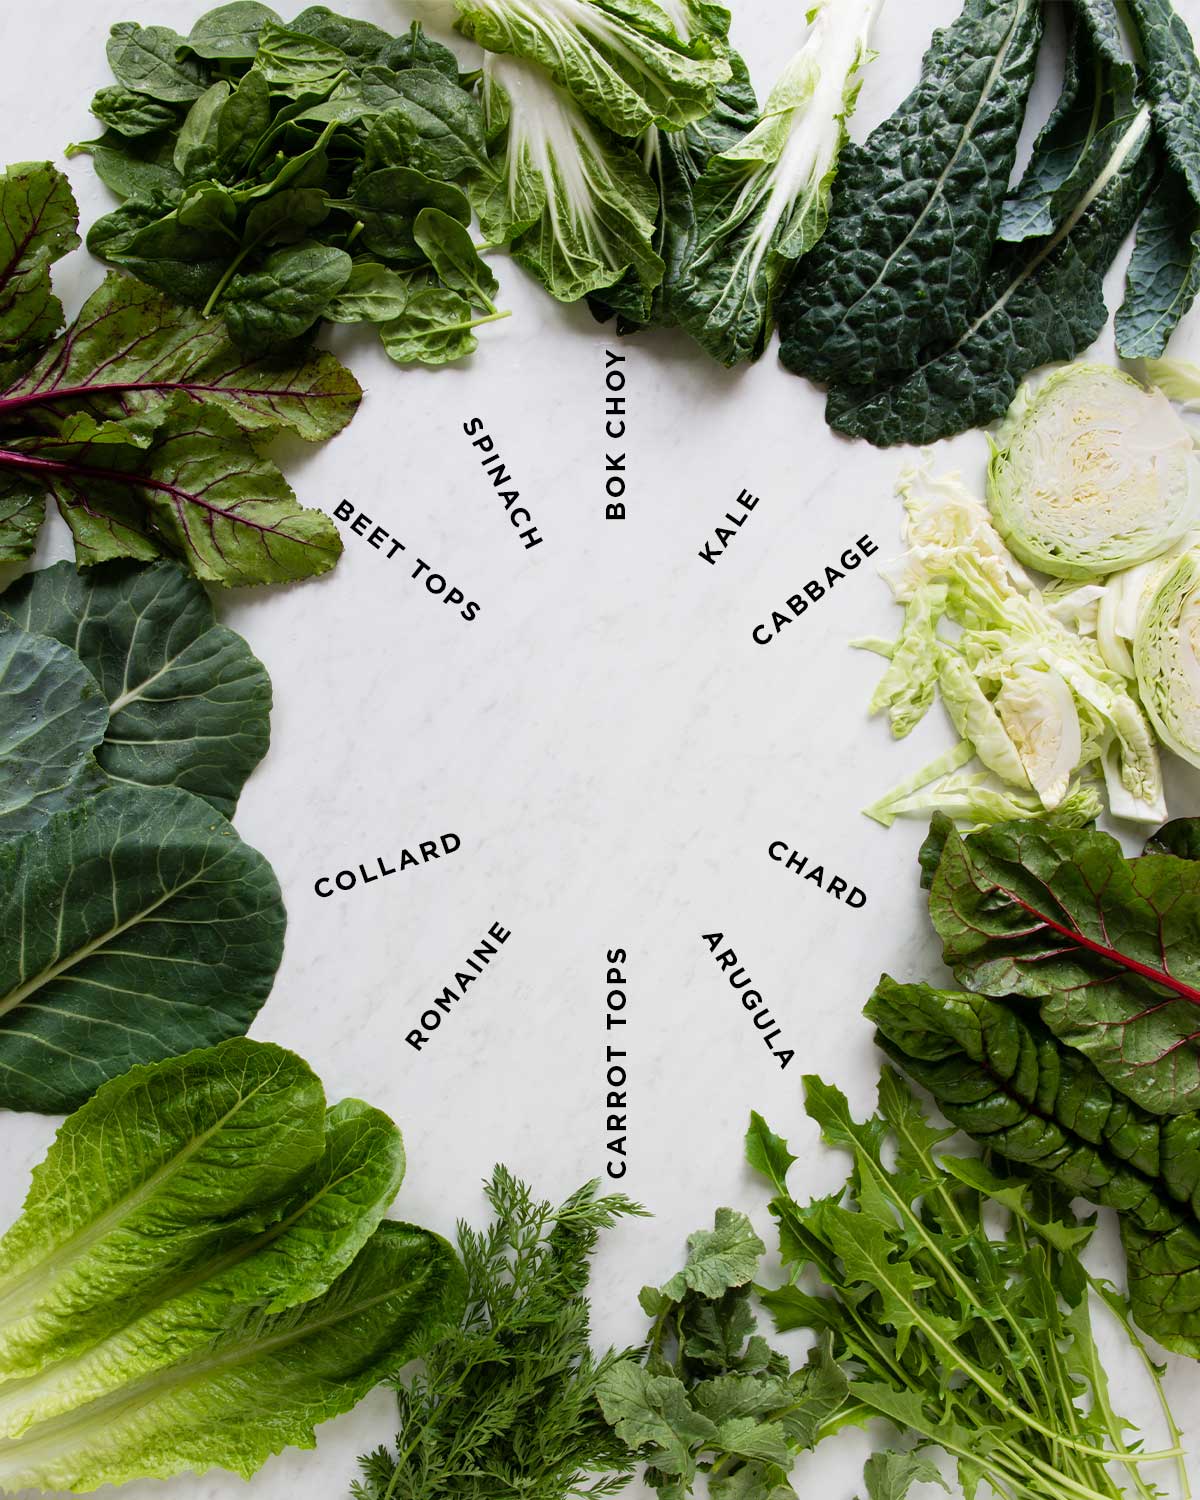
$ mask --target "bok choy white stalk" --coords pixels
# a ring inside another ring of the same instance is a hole
[[[787,66],[767,100],[757,125],[740,141],[711,159],[697,183],[694,195],[696,226],[694,255],[681,280],[678,297],[683,327],[710,353],[728,366],[760,355],[772,330],[774,301],[784,275],[824,234],[839,155],[847,138],[846,122],[855,107],[863,66],[870,58],[869,37],[884,0],[821,0],[806,42]]]

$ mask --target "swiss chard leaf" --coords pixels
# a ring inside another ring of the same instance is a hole
[[[194,793],[231,818],[243,785],[268,748],[271,685],[265,669],[238,634],[216,623],[207,592],[172,562],[143,567],[119,563],[101,565],[83,574],[63,562],[21,578],[0,597],[0,615],[39,637],[50,637],[74,654],[107,709],[99,734],[90,736],[92,713],[65,724],[59,734],[96,747],[98,764],[116,781],[149,786],[177,786]]]
[[[951,343],[927,346],[914,370],[870,385],[835,385],[830,391],[825,415],[833,430],[881,445],[927,443],[991,421],[1006,411],[1022,378],[1032,369],[1052,361],[1071,359],[1097,337],[1108,317],[1102,287],[1107,270],[1145,203],[1153,178],[1154,161],[1148,109],[1142,107],[1111,146],[1109,155],[1051,236],[998,247],[967,326]]]
[[[1194,1356],[1200,1352],[1200,1117],[1191,1114],[1165,1119],[1146,1113],[1110,1086],[1084,1057],[1063,1046],[1021,1003],[933,989],[926,985],[900,985],[885,977],[866,1008],[884,1050],[934,1097],[945,1116],[995,1152],[1054,1179],[1065,1191],[1119,1211],[1134,1315],[1140,1326],[1166,1347]]]
[[[39,634],[30,634],[10,621],[0,621],[0,810],[0,839],[38,827],[50,813],[83,800],[104,785],[93,753],[107,726],[106,704],[95,679],[71,650]]]
[[[1168,0],[1130,0],[1129,9],[1135,22],[1145,61],[1144,82],[1169,168],[1143,219],[1127,278],[1125,303],[1119,311],[1116,326],[1118,350],[1125,358],[1160,356],[1172,331],[1193,302],[1200,284],[1200,67],[1188,27]]]
[[[873,132],[863,147],[843,150],[829,226],[780,301],[781,355],[787,368],[820,380],[837,379],[857,386],[886,372],[912,369],[929,343],[963,336],[971,324],[1011,173],[1042,30],[1041,10],[1035,0],[968,0],[958,21],[936,34],[924,60],[921,82],[899,109]]]
[[[281,956],[285,919],[277,881],[269,867],[208,804],[184,791],[116,786],[77,808],[55,813],[37,829],[0,846],[0,1105],[51,1112],[80,1104],[103,1082],[138,1062],[169,1056],[243,1033],[267,996]]]
[[[1019,995],[1037,1003],[1043,1021],[1061,1041],[1085,1054],[1109,1083],[1148,1110],[1162,1114],[1184,1113],[1200,1104],[1200,957],[1193,937],[1200,917],[1200,864],[1161,853],[1126,861],[1116,840],[1100,832],[1058,830],[1031,822],[1000,825],[965,837],[948,833],[931,889],[930,910],[946,959],[959,981],[986,995]]]

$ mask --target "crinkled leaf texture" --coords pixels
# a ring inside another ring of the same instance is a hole
[[[933,1096],[948,1119],[997,1153],[1050,1176],[1069,1192],[1118,1211],[1128,1264],[1130,1298],[1137,1323],[1168,1349],[1200,1356],[1200,1117],[1192,1113],[1163,1120],[1139,1108],[1104,1080],[1086,1059],[1059,1043],[1022,1002],[937,990],[927,985],[901,985],[885,977],[865,1009],[884,1050]]]
[[[243,638],[217,622],[207,592],[174,562],[143,567],[121,562],[103,564],[82,574],[67,562],[23,576],[0,597],[0,617],[69,649],[108,708],[97,753],[100,766],[116,781],[151,786],[177,786],[194,793],[231,818],[242,787],[268,748],[271,687],[268,675]],[[90,727],[90,716],[67,730],[83,744]]]
[[[1145,58],[1144,81],[1166,158],[1164,173],[1142,219],[1126,282],[1126,297],[1116,319],[1117,347],[1124,358],[1161,356],[1172,331],[1190,307],[1200,287],[1200,68],[1188,26],[1168,0],[1130,0],[1129,6]]]
[[[484,85],[485,119],[495,144],[489,169],[473,180],[472,197],[485,236],[490,244],[508,244],[515,259],[539,279],[551,294],[562,301],[573,301],[632,276],[647,298],[662,279],[665,266],[653,247],[658,194],[632,146],[611,137],[587,117],[569,96],[549,82],[539,69],[518,59],[499,57],[485,60]]]
[[[675,130],[709,113],[717,87],[731,76],[724,39],[711,28],[713,9],[682,0],[669,10],[651,0],[630,5],[619,0],[456,0],[460,30],[491,52],[514,54],[546,69],[588,114],[619,135],[635,138],[652,125]]]
[[[53,1113],[79,1105],[102,1083],[135,1064],[173,1055],[244,1033],[269,993],[282,953],[285,916],[277,880],[265,859],[241,841],[231,826],[204,801],[183,790],[115,786],[79,806],[54,813],[37,829],[0,845],[0,1106]]]
[[[1200,863],[1168,854],[1149,854],[1127,861],[1116,839],[1097,831],[1053,829],[1037,822],[1016,822],[963,836],[948,831],[932,883],[929,912],[943,944],[943,956],[961,983],[989,996],[1021,996],[1037,1003],[1043,1020],[1060,1041],[1086,1055],[1109,1083],[1145,1109],[1160,1114],[1186,1113],[1200,1106],[1200,889]]]
[[[781,355],[788,368],[816,379],[862,384],[888,371],[910,370],[930,341],[958,338],[968,329],[999,223],[1042,32],[1041,8],[1034,0],[968,0],[960,18],[934,35],[916,90],[861,146],[843,150],[829,226],[780,302]]]
[[[105,784],[93,754],[107,726],[107,706],[96,680],[72,651],[43,635],[27,633],[10,619],[0,618],[0,839],[38,827],[53,811],[72,806],[98,791]]]
[[[457,1316],[462,1300],[461,1272],[449,1246],[421,1229],[380,1221],[403,1179],[404,1155],[398,1130],[382,1113],[352,1099],[327,1109],[320,1083],[300,1059],[274,1045],[238,1040],[123,1074],[67,1120],[35,1176],[23,1214],[0,1243],[0,1486],[87,1489],[220,1466],[246,1477],[286,1445],[313,1446],[313,1425],[348,1408],[388,1371],[404,1363],[416,1338],[432,1323]]]

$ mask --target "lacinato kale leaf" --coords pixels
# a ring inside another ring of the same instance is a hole
[[[293,355],[326,318],[337,319],[340,296],[363,263],[419,278],[422,291],[455,293],[414,237],[415,220],[430,205],[466,224],[471,212],[461,187],[467,175],[485,169],[487,155],[479,100],[448,49],[426,38],[417,24],[402,38],[318,6],[307,9],[288,27],[266,6],[238,1],[202,16],[185,42],[159,27],[117,27],[110,53],[120,83],[96,96],[92,109],[108,128],[99,139],[71,149],[90,151],[97,173],[124,201],[92,226],[87,241],[92,252],[183,302],[223,317],[231,340],[248,356]],[[405,338],[393,328],[397,312],[376,319],[369,304],[357,303],[357,320],[379,322],[385,348],[399,362],[440,363],[474,349],[473,328],[504,315],[472,299],[465,313],[455,301],[452,337],[420,330],[414,310]]]
[[[113,272],[92,295],[69,330],[55,338],[62,310],[49,288],[48,263],[74,243],[75,207],[65,180],[50,164],[16,168],[0,177],[0,221],[23,234],[26,250],[10,259],[0,287],[10,330],[0,398],[0,562],[21,561],[33,550],[47,494],[53,497],[73,532],[79,562],[175,557],[200,578],[224,584],[256,584],[309,577],[332,567],[342,547],[329,517],[300,505],[281,472],[259,449],[260,440],[285,429],[311,442],[331,437],[351,419],[362,393],[351,375],[327,353],[308,351],[262,360],[232,347],[222,324]]]
[[[924,60],[921,82],[899,109],[869,136],[864,146],[844,149],[834,190],[832,216],[822,239],[801,264],[779,307],[783,362],[789,369],[812,377],[857,385],[878,378],[882,372],[911,370],[930,342],[961,337],[970,326],[1001,214],[1042,32],[1041,8],[1036,0],[968,0],[958,21],[936,34]]]

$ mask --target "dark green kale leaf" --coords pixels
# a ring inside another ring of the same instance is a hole
[[[911,371],[929,343],[965,337],[973,319],[1009,182],[1042,31],[1041,7],[1033,0],[967,0],[962,15],[948,28],[935,34],[916,90],[860,147],[847,146],[841,156],[830,221],[822,238],[801,264],[778,306],[783,362],[789,369],[819,380],[861,384],[880,378],[884,371]]]
[[[1104,276],[1146,202],[1154,178],[1155,160],[1148,107],[1141,107],[1111,145],[1106,159],[1088,181],[1078,184],[1066,213],[1052,235],[997,247],[966,327],[949,343],[933,343],[921,351],[916,367],[889,380],[886,375],[867,385],[834,385],[830,390],[825,416],[833,430],[880,445],[928,443],[992,421],[1006,411],[1020,382],[1029,371],[1051,361],[1072,359],[1098,336],[1108,318],[1103,292]]]
[[[1144,58],[1144,87],[1151,104],[1156,131],[1166,157],[1163,176],[1141,222],[1127,278],[1125,303],[1118,312],[1116,325],[1118,351],[1125,358],[1161,356],[1171,332],[1193,302],[1200,287],[1200,67],[1187,25],[1167,0],[1130,0],[1129,9],[1135,22]]]

